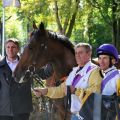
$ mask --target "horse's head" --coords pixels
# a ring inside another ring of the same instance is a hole
[[[41,23],[38,29],[37,29],[32,32],[27,44],[25,47],[20,59],[20,62],[18,64],[14,73],[14,77],[16,78],[16,81],[19,81],[21,77],[23,77],[26,71],[32,66],[36,69],[42,67],[40,66],[44,66],[49,60],[48,55],[48,47],[47,43],[48,39],[47,33],[44,27],[44,25],[45,24]]]
[[[48,32],[50,31],[45,30],[44,25],[45,24],[41,23],[38,29],[34,30],[31,34],[30,38],[27,45],[25,47],[23,53],[19,62],[14,73],[15,80],[18,82],[22,80],[23,82],[23,76],[24,78],[25,74],[29,75],[29,71],[34,71],[41,68],[41,67],[45,65],[49,62],[53,63],[55,67],[55,71],[59,74],[56,75],[60,77],[60,74],[64,74],[68,73],[76,63],[74,55],[74,50],[73,46],[67,37],[63,36],[64,35],[59,35],[53,32]]]

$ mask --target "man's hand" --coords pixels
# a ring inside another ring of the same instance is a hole
[[[47,94],[48,90],[47,88],[34,88],[34,91],[33,92],[37,97],[44,96]]]
[[[70,86],[71,93],[74,94],[76,89],[74,88],[76,87]]]

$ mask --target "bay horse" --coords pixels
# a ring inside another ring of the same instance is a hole
[[[26,72],[29,68],[31,65],[36,71],[38,70],[42,67],[48,63],[52,63],[54,71],[55,71],[55,79],[57,80],[63,77],[68,76],[69,72],[71,71],[73,67],[77,65],[76,63],[75,56],[74,47],[73,45],[68,38],[63,35],[50,31],[46,30],[43,23],[41,23],[37,29],[33,31],[29,40],[25,47],[20,60],[18,64],[14,73],[15,80],[20,83],[25,81],[24,77]],[[63,119],[65,112],[64,106],[60,103],[59,109],[57,109],[55,110],[60,110],[61,118],[61,120],[63,120]],[[62,100],[57,100],[60,101]],[[70,119],[69,117],[68,120]]]

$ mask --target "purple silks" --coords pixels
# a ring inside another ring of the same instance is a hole
[[[105,86],[109,80],[110,80],[118,74],[120,73],[117,71],[115,71],[113,72],[102,81],[101,86],[101,92],[102,92]]]

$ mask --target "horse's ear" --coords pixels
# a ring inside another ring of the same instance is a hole
[[[38,29],[36,25],[35,21],[33,21],[33,28],[34,30]]]
[[[39,30],[42,31],[44,31],[45,30],[44,25],[44,23],[42,21],[39,26]]]

